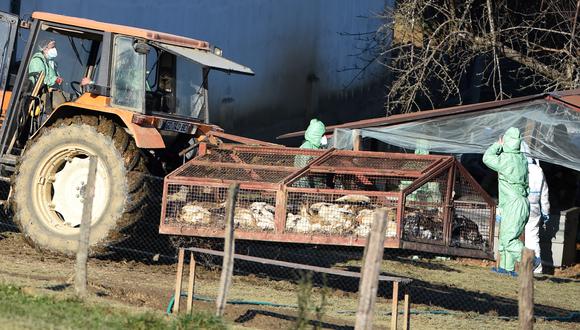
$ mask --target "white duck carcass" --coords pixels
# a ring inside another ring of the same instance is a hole
[[[371,229],[371,227],[370,226],[360,225],[356,227],[353,232],[356,236],[363,237],[367,237]]]
[[[168,202],[173,201],[184,202],[187,200],[187,196],[189,192],[189,190],[188,186],[184,185],[180,186],[178,191],[174,193],[167,196],[167,200]]]
[[[363,209],[356,215],[355,221],[358,225],[354,230],[354,234],[358,236],[366,237],[370,231],[373,220],[374,214],[374,210],[368,209]]]
[[[254,214],[251,210],[244,208],[236,208],[234,214],[234,224],[239,227],[244,227],[246,228],[251,227],[256,227],[256,220],[254,216]]]
[[[355,215],[351,208],[353,206],[346,204],[348,205],[335,204],[322,202],[313,204],[310,207],[309,213],[318,218],[322,231],[333,232],[344,232],[352,229]]]
[[[356,229],[355,227],[354,233],[359,236],[367,236],[371,229],[371,226],[373,222],[375,212],[380,209],[372,210],[374,209],[364,209],[359,212],[355,220],[358,225]],[[385,236],[388,237],[395,237],[397,229],[396,214],[396,210],[392,209],[385,209],[387,212],[387,226]]]
[[[397,233],[397,224],[396,219],[393,220],[389,219],[387,223],[387,226],[386,237],[395,237]]]
[[[356,194],[351,194],[349,195],[345,195],[340,197],[335,200],[335,202],[344,203],[355,203],[366,204],[370,203],[371,200],[369,196]]]
[[[193,203],[189,203],[182,207],[181,212],[179,218],[181,221],[190,223],[195,224],[209,224],[211,221],[211,212],[205,208],[199,205]]]
[[[300,215],[295,215],[291,213],[287,214],[286,228],[287,230],[295,232],[302,233],[310,232],[312,229],[312,227],[308,219],[309,218],[304,217]]]
[[[256,221],[256,226],[263,230],[273,230],[275,227],[275,207],[267,203],[263,202],[255,202],[250,205],[250,210],[251,210]]]

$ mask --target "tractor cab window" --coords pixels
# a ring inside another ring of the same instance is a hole
[[[151,113],[159,112],[194,118],[198,118],[203,114],[202,110],[206,107],[206,101],[205,87],[202,66],[198,64],[164,50],[152,46],[150,51],[147,56],[146,101],[146,112]]]
[[[139,52],[135,49],[142,45],[137,45],[133,38],[122,36],[116,36],[114,44],[113,69],[113,73],[111,95],[113,105],[143,112],[145,105],[144,99],[145,91],[145,63],[146,57],[143,52]]]
[[[203,81],[203,71],[201,66],[182,57],[177,57],[176,65],[177,69],[176,84],[176,113],[180,115],[195,118],[199,118],[203,108],[205,107],[205,93]]]
[[[175,57],[171,54],[158,49],[152,46],[150,51],[147,56],[146,101],[146,112],[149,113],[161,112],[166,113],[175,113]]]
[[[42,30],[38,33],[27,67],[28,80],[31,84],[28,89],[32,90],[40,75],[44,76],[43,81],[38,84],[39,90],[53,93],[58,92],[59,96],[65,99],[60,102],[71,100],[81,95],[82,91],[81,83],[85,77],[85,81],[91,81],[96,75],[100,61],[102,35],[45,25],[43,25]]]

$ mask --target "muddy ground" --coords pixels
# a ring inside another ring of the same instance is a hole
[[[490,274],[488,262],[407,255],[394,257],[385,257],[384,266],[387,273],[410,277],[416,280],[410,289],[413,306],[412,324],[414,329],[447,328],[478,328],[517,327],[517,281]],[[89,259],[89,284],[96,301],[109,304],[119,304],[137,309],[152,309],[161,313],[165,311],[174,289],[176,267],[172,258],[146,256],[139,259]],[[297,294],[296,275],[286,269],[256,268],[241,263],[237,268],[229,298],[233,300],[253,301],[257,304],[228,304],[225,318],[234,328],[279,329],[292,328],[297,314]],[[19,233],[0,230],[0,282],[16,284],[35,294],[72,294],[72,277],[74,273],[74,260],[64,257],[43,254],[27,245]],[[576,329],[580,318],[569,318],[580,310],[580,292],[579,269],[575,268],[562,273],[560,277],[540,277],[536,283],[536,314],[543,317],[537,320],[536,328],[557,329]],[[319,304],[321,295],[325,293],[326,301],[322,327],[329,329],[351,329],[354,324],[357,299],[357,283],[346,279],[315,276],[313,281],[328,289],[315,288],[311,298],[314,305]],[[211,311],[215,308],[212,298],[216,296],[219,277],[219,269],[199,267],[195,294],[206,301],[195,300],[194,309]],[[337,254],[327,249],[297,249],[288,260],[317,256],[336,267],[356,270],[360,264],[356,250]],[[382,285],[377,302],[376,325],[387,327],[390,321],[390,286]],[[266,252],[280,257],[281,249],[273,247]],[[560,317],[557,321],[548,319],[555,316]],[[282,306],[273,307],[272,302]]]

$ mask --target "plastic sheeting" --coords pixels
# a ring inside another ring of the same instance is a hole
[[[580,112],[561,104],[544,100],[536,100],[495,109],[423,120],[390,126],[366,128],[360,129],[362,138],[373,138],[391,145],[413,150],[419,146],[433,152],[456,154],[473,153],[482,154],[493,143],[510,127],[518,127],[522,133],[523,140],[527,142],[530,148],[531,156],[540,160],[560,165],[580,171]],[[336,129],[335,148],[346,149],[352,148],[352,137],[351,130],[345,129]]]
[[[335,147],[336,149],[349,150],[353,150],[353,140],[352,131],[354,130],[349,129],[335,128],[332,137],[328,141],[328,147]]]

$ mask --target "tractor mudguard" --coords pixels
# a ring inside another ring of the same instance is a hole
[[[107,98],[102,96],[96,96],[86,93],[74,101],[64,103],[59,106],[50,114],[48,119],[42,124],[45,126],[52,124],[56,119],[64,117],[72,116],[81,112],[84,114],[99,113],[115,117],[121,120],[126,128],[128,129],[131,136],[133,137],[138,148],[157,149],[162,149],[166,147],[161,135],[156,128],[148,127],[144,127],[134,124],[132,120],[134,112],[120,108],[112,107],[107,104]]]

